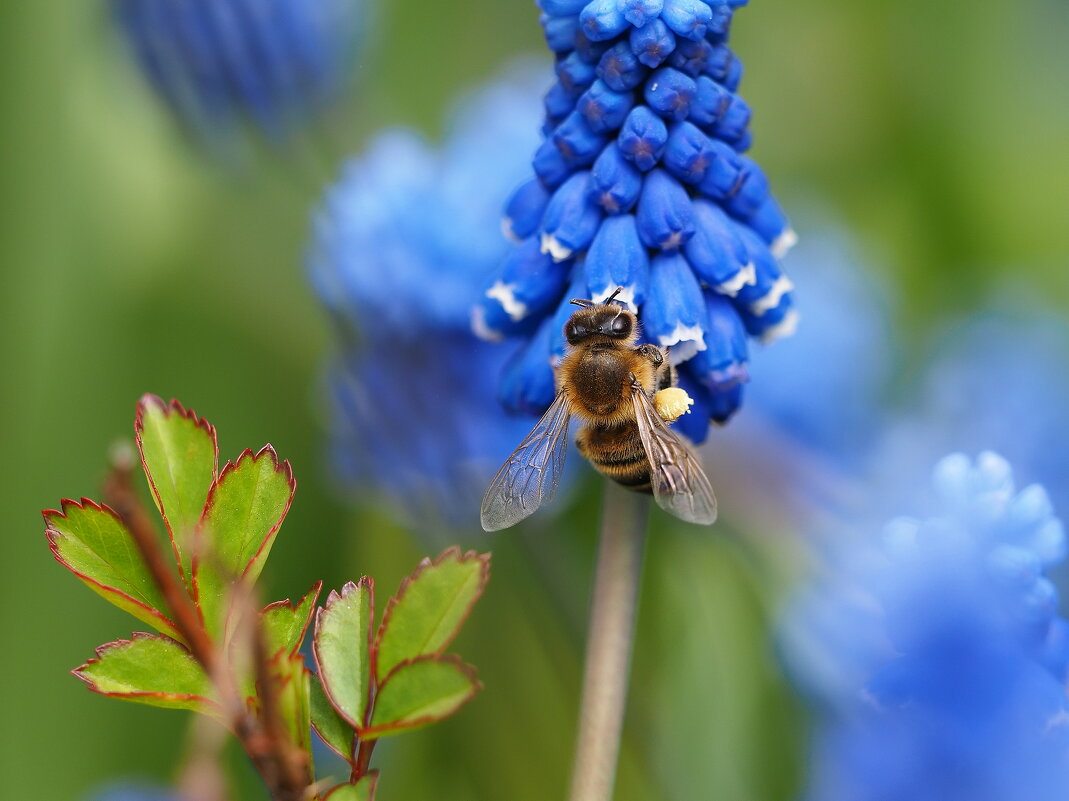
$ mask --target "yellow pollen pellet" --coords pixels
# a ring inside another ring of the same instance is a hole
[[[682,389],[675,386],[658,391],[653,398],[656,410],[661,418],[665,421],[671,423],[684,414],[690,412],[690,407],[695,401]]]

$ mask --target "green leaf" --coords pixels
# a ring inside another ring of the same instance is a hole
[[[119,517],[109,508],[83,498],[80,503],[68,499],[61,502],[61,511],[48,510],[43,513],[47,525],[46,535],[55,558],[94,591],[110,602],[161,632],[177,639],[181,638],[174,623],[169,618],[167,605],[156,585],[133,538]]]
[[[330,592],[325,606],[317,611],[313,648],[320,678],[328,700],[349,725],[358,731],[363,727],[371,690],[370,659],[374,596],[374,584],[372,579],[366,576],[357,583],[349,582],[343,587],[340,595],[335,591]]]
[[[473,698],[481,688],[473,667],[463,664],[457,657],[447,656],[425,657],[399,665],[388,677],[379,689],[375,699],[370,728],[361,732],[362,739],[368,740],[422,727],[441,720],[451,715]]]
[[[168,404],[155,395],[144,395],[138,404],[135,425],[136,438],[145,471],[158,508],[168,529],[186,581],[190,580],[194,533],[203,511],[208,490],[216,476],[217,462],[217,441],[214,427],[191,410],[186,411],[176,399]]]
[[[354,756],[353,750],[355,733],[353,728],[342,718],[329,701],[318,678],[311,679],[309,690],[312,726],[325,744],[347,761],[352,764]]]
[[[279,713],[286,727],[289,740],[294,747],[309,755],[311,751],[311,720],[309,690],[311,682],[311,672],[304,667],[303,655],[281,653],[269,661],[268,667],[279,689],[277,698]],[[313,780],[309,777],[309,784]]]
[[[108,643],[96,649],[97,659],[92,659],[72,672],[86,683],[90,690],[108,696],[164,708],[188,709],[218,716],[222,713],[213,697],[210,680],[201,667],[183,646],[167,637],[136,632],[131,639]]]
[[[489,576],[490,554],[462,553],[455,546],[441,554],[434,562],[424,559],[414,573],[403,581],[397,594],[388,604],[376,640],[376,671],[380,681],[400,663],[423,656],[440,654],[455,637],[474,604],[481,595]]]
[[[323,796],[324,800],[335,801],[374,801],[375,792],[377,787],[379,772],[375,770],[366,774],[354,784],[342,784],[331,789]]]
[[[289,462],[280,463],[273,448],[268,444],[255,455],[249,450],[244,451],[236,462],[225,465],[209,491],[200,528],[193,570],[194,592],[209,632],[214,634],[221,631],[232,582],[240,579],[253,583],[258,577],[291,502],[295,486]]]
[[[289,599],[272,603],[262,610],[261,619],[268,655],[272,656],[282,650],[294,655],[300,648],[309,625],[322,585],[322,581],[318,581],[295,607]]]

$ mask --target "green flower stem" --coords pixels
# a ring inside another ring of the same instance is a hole
[[[592,599],[577,743],[570,801],[609,801],[612,796],[623,723],[648,513],[648,497],[628,490],[606,479],[601,535]]]

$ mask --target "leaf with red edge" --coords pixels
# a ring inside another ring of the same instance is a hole
[[[157,396],[146,394],[139,400],[135,422],[136,440],[146,475],[158,508],[170,534],[175,553],[186,581],[190,581],[194,532],[202,513],[209,488],[215,479],[217,468],[217,441],[214,427],[191,410],[186,410],[176,399],[167,403]]]
[[[327,696],[333,706],[348,724],[359,731],[363,727],[371,692],[371,638],[374,602],[374,581],[365,575],[358,583],[349,582],[343,587],[340,595],[335,591],[330,592],[325,606],[317,611],[313,648],[320,678]]]
[[[228,596],[233,582],[242,579],[251,583],[257,579],[292,500],[296,485],[288,461],[279,462],[273,447],[267,445],[254,455],[250,450],[244,451],[235,463],[226,463],[209,491],[198,532],[197,551],[193,566],[194,592],[209,632],[215,634],[222,630]]]
[[[156,585],[136,543],[123,522],[113,510],[83,497],[80,503],[70,500],[61,501],[61,510],[46,510],[43,514],[46,524],[46,535],[55,558],[72,572],[96,593],[141,621],[176,639],[181,639],[164,599]]]
[[[306,754],[311,752],[311,725],[309,689],[313,674],[304,667],[303,655],[280,653],[269,661],[268,668],[278,691],[277,699],[279,713],[285,726],[289,741],[295,748]]]
[[[310,623],[323,582],[319,580],[295,606],[289,599],[272,603],[261,611],[261,620],[268,654],[272,656],[282,649],[291,654],[297,653],[301,646]]]
[[[398,665],[379,688],[375,698],[370,727],[359,734],[364,741],[419,728],[442,720],[452,715],[475,696],[482,686],[476,677],[475,669],[451,655],[431,657],[424,657]]]
[[[352,765],[354,758],[354,744],[355,731],[339,714],[327,697],[318,676],[310,681],[309,690],[312,726],[323,742]]]
[[[202,668],[183,646],[168,637],[135,632],[130,640],[120,640],[103,645],[96,649],[97,658],[89,661],[72,672],[89,686],[90,690],[105,695],[139,703],[168,708],[187,709],[219,716],[221,711],[213,697],[211,682]]]
[[[490,554],[463,553],[455,546],[445,551],[435,560],[424,559],[415,572],[403,581],[397,594],[388,604],[376,639],[376,671],[380,682],[400,663],[424,656],[441,654],[454,638],[484,589],[489,577]]]
[[[374,801],[375,792],[377,787],[379,772],[375,770],[369,772],[354,784],[343,784],[330,789],[323,797],[324,801]]]

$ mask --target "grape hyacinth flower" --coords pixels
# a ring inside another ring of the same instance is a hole
[[[1064,689],[1069,665],[1069,623],[1058,614],[1059,594],[1046,573],[1065,559],[1067,538],[1042,486],[1032,485],[1017,492],[1009,463],[987,451],[973,461],[961,454],[946,456],[934,469],[934,486],[941,509],[929,519],[898,518],[887,524],[879,546],[852,543],[840,555],[840,576],[823,578],[793,607],[784,631],[790,668],[823,706],[806,799],[813,801],[928,801],[1000,801],[1013,798],[1060,799],[1069,785],[1069,707]]]
[[[341,351],[329,371],[334,462],[345,481],[381,491],[403,515],[421,522],[476,527],[480,497],[494,472],[529,429],[529,420],[509,417],[496,401],[497,380],[508,354],[474,336],[469,327],[470,308],[509,246],[496,229],[500,203],[526,170],[522,156],[535,140],[534,83],[528,78],[515,75],[480,92],[460,108],[448,140],[437,151],[409,130],[392,130],[380,135],[361,156],[348,163],[317,214],[308,268],[317,294],[339,325]]]
[[[364,28],[365,0],[113,0],[114,17],[151,85],[180,120],[196,134],[208,138],[236,128],[241,120],[248,120],[270,140],[280,141],[308,114],[315,111],[338,94],[348,75],[354,49]]]
[[[505,230],[519,245],[509,255],[474,313],[473,328],[487,340],[519,335],[527,340],[504,375],[502,393],[507,408],[539,414],[554,396],[552,364],[564,354],[563,324],[572,310],[570,297],[602,299],[620,285],[619,299],[639,314],[648,341],[670,349],[669,359],[680,367],[680,384],[695,400],[694,410],[675,424],[694,441],[705,440],[709,418],[722,423],[737,409],[747,376],[748,337],[768,341],[791,332],[796,322],[790,283],[777,262],[795,238],[762,170],[748,155],[750,109],[737,93],[742,67],[726,44],[733,11],[743,0],[539,0],[546,42],[555,55],[556,82],[545,96],[544,136],[532,162],[535,175],[514,191],[506,206]]]

